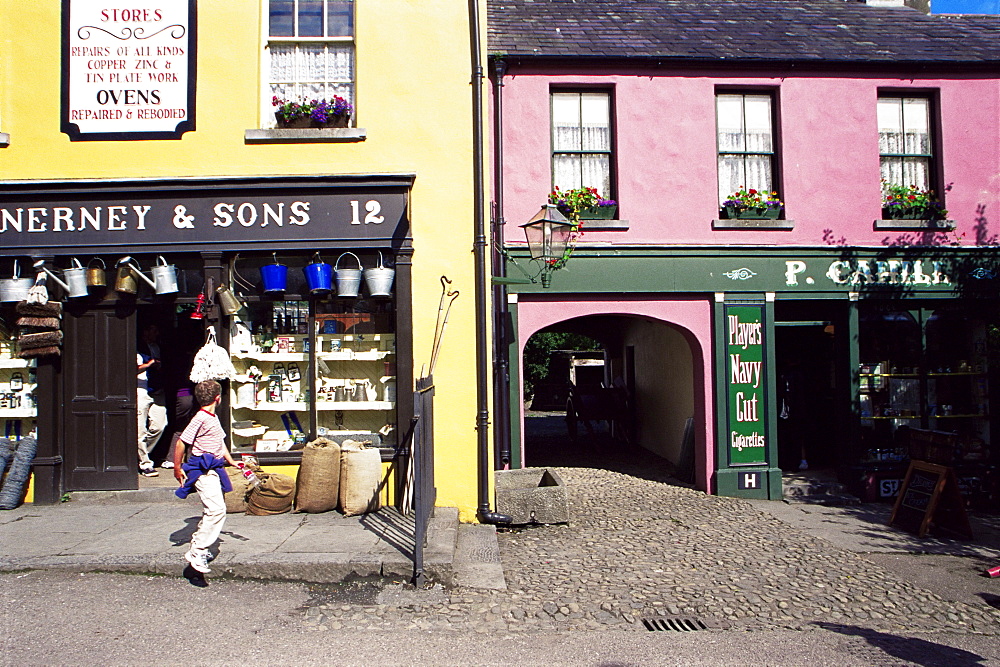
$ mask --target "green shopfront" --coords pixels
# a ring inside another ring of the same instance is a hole
[[[804,470],[838,477],[851,493],[869,501],[893,501],[908,461],[923,436],[932,435],[947,446],[934,456],[955,468],[970,505],[987,505],[997,497],[996,467],[1000,448],[991,447],[994,417],[989,405],[997,387],[1000,262],[994,249],[951,247],[835,248],[682,248],[580,245],[565,268],[553,273],[550,288],[536,283],[506,285],[511,337],[507,346],[510,369],[510,465],[533,465],[523,435],[520,354],[532,333],[571,322],[576,331],[591,329],[607,350],[607,383],[621,377],[630,394],[635,442],[668,459],[680,472],[691,466],[690,482],[709,493],[750,498],[782,498],[781,478]],[[516,249],[509,256],[508,275],[520,275],[530,261]]]

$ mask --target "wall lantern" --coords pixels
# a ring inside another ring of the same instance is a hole
[[[540,260],[542,267],[541,279],[543,288],[549,287],[551,272],[561,267],[564,262],[565,253],[574,229],[574,224],[560,212],[556,204],[545,204],[532,219],[522,225],[532,260]]]

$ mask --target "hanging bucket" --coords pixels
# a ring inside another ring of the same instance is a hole
[[[119,293],[135,295],[138,290],[138,282],[135,274],[141,275],[140,271],[131,264],[131,257],[126,257],[119,260],[116,269],[116,277],[114,289]]]
[[[369,292],[371,296],[390,296],[395,270],[384,266],[383,259],[380,251],[378,266],[364,271],[365,281]]]
[[[107,287],[106,276],[106,266],[103,260],[98,257],[94,257],[88,264],[86,272],[86,282],[89,287]],[[100,262],[100,267],[93,266],[95,261]]]
[[[176,269],[174,265],[169,265],[162,256],[158,256],[158,264],[152,268],[152,273],[154,280],[154,289],[157,294],[168,294],[178,292],[178,286]]]
[[[17,302],[26,300],[28,292],[34,284],[34,278],[20,278],[19,262],[15,259],[13,277],[9,279],[0,279],[0,302]]]
[[[287,269],[288,267],[277,262],[276,254],[274,254],[275,264],[262,266],[260,270],[264,292],[284,292],[287,287]]]
[[[352,253],[346,252],[338,257],[334,270],[336,277],[338,292],[338,296],[346,296],[353,297],[358,295],[362,276],[362,266],[359,258]],[[339,262],[346,255],[353,257],[358,263],[358,269],[339,268]]]
[[[327,263],[323,263],[318,253],[314,255],[315,260],[303,268],[308,288],[312,294],[322,294],[330,292],[332,288],[332,267]]]

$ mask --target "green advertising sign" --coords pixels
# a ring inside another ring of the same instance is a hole
[[[726,364],[728,392],[728,415],[727,434],[730,466],[761,465],[766,463],[767,453],[767,417],[765,399],[764,330],[764,305],[759,305],[726,306]]]

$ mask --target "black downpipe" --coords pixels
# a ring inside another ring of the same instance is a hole
[[[487,321],[487,299],[486,252],[483,153],[484,144],[482,128],[482,88],[484,75],[480,60],[479,17],[478,0],[469,0],[472,80],[473,149],[475,202],[474,209],[475,312],[476,322],[477,390],[478,500],[477,518],[484,523],[511,523],[512,517],[491,511],[489,499],[489,479],[492,468],[489,455],[489,401],[488,384],[491,377],[486,325]]]
[[[510,376],[508,359],[509,331],[507,288],[503,283],[494,286],[494,307],[495,313],[494,334],[495,386],[494,412],[496,416],[494,426],[494,447],[499,456],[496,465],[497,469],[508,469],[511,462],[510,395]],[[493,266],[494,276],[506,277],[506,266],[501,252],[505,243],[505,222],[503,204],[503,80],[507,65],[500,59],[494,61],[494,114],[493,121],[494,187]]]

